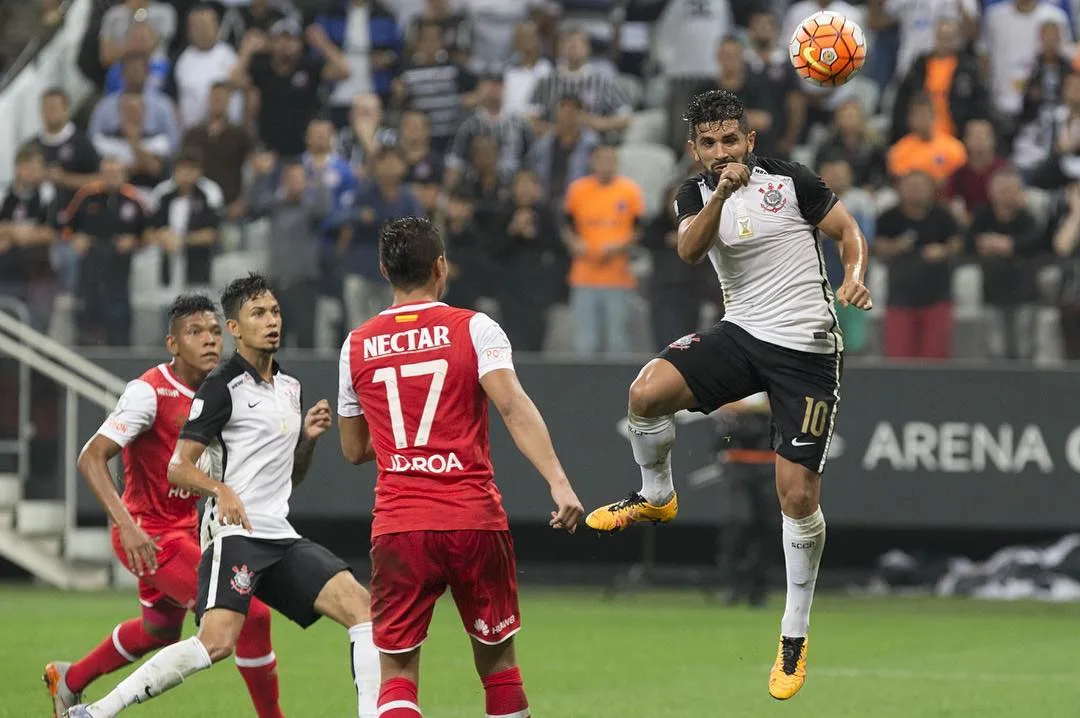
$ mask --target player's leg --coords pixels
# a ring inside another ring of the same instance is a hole
[[[248,612],[235,646],[235,663],[246,685],[258,718],[283,718],[279,703],[280,693],[277,659],[271,644],[271,612],[269,606],[257,599],[252,599]]]
[[[809,620],[818,571],[825,544],[826,524],[820,507],[821,475],[827,458],[838,407],[842,357],[838,355],[810,354],[772,347],[758,358],[763,366],[772,409],[777,453],[776,468],[776,487],[782,513],[782,534],[787,580],[787,592],[777,659],[770,676],[770,694],[777,699],[789,699],[801,688],[805,679]]]
[[[170,536],[160,541],[158,554],[159,566],[155,574],[139,578],[138,587],[142,616],[122,622],[91,651],[75,663],[53,662],[45,667],[43,678],[54,704],[54,714],[60,716],[81,700],[81,693],[97,678],[126,666],[152,651],[178,640],[186,612],[185,606],[194,600],[195,568],[190,567],[191,580],[190,601],[163,590],[160,584],[165,577],[173,575],[183,563],[181,536]],[[114,551],[127,568],[127,554],[119,544],[118,532],[113,529]]]
[[[320,616],[326,616],[348,629],[350,644],[350,665],[358,698],[358,715],[362,718],[374,718],[377,714],[377,697],[379,682],[379,660],[372,636],[370,595],[358,582],[346,563],[323,546],[306,539],[293,541],[284,556],[262,577],[257,596],[296,623],[305,628],[316,622]]]
[[[485,691],[485,713],[488,718],[528,718],[530,712],[512,638],[521,628],[516,575],[516,563],[512,540],[508,531],[444,531],[440,539],[445,545],[445,570],[450,579],[450,587],[466,631],[472,640],[475,665]]]
[[[586,517],[587,526],[599,531],[619,531],[638,521],[668,522],[676,518],[678,506],[672,478],[670,453],[675,440],[674,414],[681,410],[693,409],[707,414],[722,405],[760,391],[760,380],[726,323],[720,323],[705,333],[688,335],[673,342],[642,369],[630,387],[627,420],[633,456],[641,471],[641,490],[632,492],[622,500],[597,509]]]
[[[426,639],[435,604],[447,585],[441,554],[444,548],[440,539],[442,532],[415,531],[376,536],[372,543],[371,605],[374,618],[373,639],[380,652],[381,686],[378,702],[379,718],[418,718],[421,714],[418,704],[418,690],[420,646]]]
[[[199,564],[199,589],[195,609],[200,624],[197,636],[167,646],[140,667],[102,699],[88,706],[76,706],[69,714],[70,718],[111,718],[133,704],[147,701],[177,686],[192,675],[231,655],[235,647],[253,593],[257,588],[261,571],[276,558],[271,547],[260,546],[261,542],[239,536],[217,537],[204,553]]]

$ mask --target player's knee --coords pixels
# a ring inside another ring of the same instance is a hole
[[[629,391],[628,404],[629,412],[636,416],[644,418],[653,418],[657,405],[654,387],[647,372],[643,372],[631,385]]]
[[[810,515],[817,509],[819,497],[817,492],[809,482],[796,482],[791,484],[781,485],[778,490],[779,499],[783,513],[793,518],[802,518]]]
[[[216,663],[225,659],[233,654],[235,647],[235,641],[230,637],[214,632],[206,632],[200,631],[198,635],[199,641],[202,643],[210,658],[211,662]]]
[[[162,646],[172,644],[179,640],[182,632],[182,624],[160,625],[149,622],[144,619],[142,624],[145,632]]]

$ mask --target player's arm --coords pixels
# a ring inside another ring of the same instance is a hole
[[[376,458],[371,438],[370,428],[364,414],[355,389],[351,361],[352,334],[350,334],[343,344],[339,358],[338,422],[340,443],[343,456],[350,464],[357,465],[371,461]]]
[[[192,404],[188,419],[183,428],[168,467],[167,478],[171,484],[200,496],[210,497],[215,501],[220,512],[222,525],[241,525],[250,532],[251,526],[241,501],[234,491],[223,480],[217,481],[198,465],[209,443],[218,437],[231,416],[232,408],[231,396],[226,383],[220,376],[212,375],[200,387]]]
[[[321,399],[314,406],[310,408],[305,416],[297,446],[294,452],[294,461],[291,479],[294,487],[303,482],[309,470],[314,455],[314,451],[318,438],[332,425],[332,414],[329,404],[326,399]]]
[[[843,204],[838,200],[816,227],[838,242],[845,273],[843,283],[837,291],[837,299],[842,306],[852,305],[860,309],[867,310],[872,309],[872,301],[869,291],[864,282],[868,256],[868,245],[858,224]]]
[[[78,469],[85,478],[93,493],[120,534],[121,545],[127,554],[128,564],[136,575],[153,574],[157,567],[157,546],[133,518],[118,493],[108,463],[122,451],[123,447],[152,424],[156,413],[156,396],[152,387],[141,381],[134,381],[128,384],[116,407],[96,433],[84,446],[77,460]]]
[[[724,203],[734,190],[746,185],[749,180],[749,169],[744,165],[729,165],[724,168],[717,183],[717,187],[706,203],[702,201],[698,184],[696,179],[686,180],[676,196],[676,212],[679,219],[677,250],[679,256],[685,263],[696,264],[702,260],[712,246],[717,237]]]

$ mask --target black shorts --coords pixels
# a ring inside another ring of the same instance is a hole
[[[721,406],[763,391],[768,393],[772,414],[772,439],[774,448],[778,454],[819,474],[823,472],[835,423],[843,363],[842,353],[824,354],[797,351],[757,339],[735,324],[722,321],[705,332],[686,336],[671,344],[658,355],[673,364],[683,377],[698,403],[697,412],[710,413]]]
[[[315,600],[322,589],[334,575],[351,569],[344,561],[324,547],[305,538],[274,540],[259,539],[241,535],[218,537],[204,550],[199,567],[199,585],[195,612],[198,621],[209,608],[225,608],[247,615],[251,597],[255,596],[305,629],[316,622],[319,616],[314,609]]]

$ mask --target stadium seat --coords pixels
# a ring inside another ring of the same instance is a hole
[[[665,110],[655,109],[648,109],[635,112],[631,119],[631,122],[623,138],[625,143],[650,143],[663,144],[666,138],[667,126],[667,118]]]
[[[1065,358],[1063,343],[1061,333],[1061,321],[1059,308],[1055,306],[1037,307],[1035,316],[1034,339],[1034,362],[1039,365],[1056,364],[1063,362]]]
[[[980,265],[973,264],[962,264],[954,269],[952,277],[952,294],[954,306],[954,312],[957,319],[981,316],[983,275]]]
[[[239,276],[245,275],[251,271],[264,271],[265,260],[259,255],[253,252],[239,251],[222,254],[214,258],[211,267],[211,284],[215,292],[221,292],[229,282]]]
[[[638,183],[644,194],[648,216],[653,216],[660,211],[664,198],[664,190],[671,179],[676,162],[676,158],[672,150],[664,145],[653,143],[627,143],[619,147],[619,173]]]
[[[1028,209],[1037,221],[1039,232],[1044,231],[1049,221],[1049,217],[1051,198],[1050,192],[1038,188],[1030,187],[1025,189],[1024,193]]]

